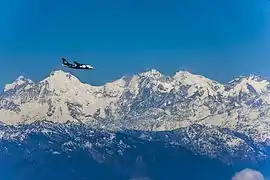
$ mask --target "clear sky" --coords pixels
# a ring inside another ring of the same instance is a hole
[[[265,0],[151,0],[37,0],[0,0],[0,65],[1,72],[0,85],[2,86],[21,75],[37,81],[47,76],[49,72],[61,68],[60,57],[64,56],[72,60],[76,60],[83,63],[89,63],[95,67],[96,71],[88,71],[74,72],[79,78],[92,84],[101,84],[123,76],[155,68],[167,75],[172,75],[178,70],[184,69],[225,83],[236,76],[254,73],[258,73],[264,76],[270,77],[270,1]]]

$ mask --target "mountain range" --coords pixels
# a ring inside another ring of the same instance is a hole
[[[176,72],[173,76],[166,76],[154,69],[128,77],[126,76],[100,86],[95,86],[81,82],[76,76],[61,70],[53,71],[43,80],[35,82],[25,77],[21,76],[10,84],[5,85],[4,90],[0,95],[0,138],[6,142],[18,141],[23,142],[37,132],[52,140],[65,134],[68,138],[60,138],[62,151],[71,145],[76,145],[76,141],[82,143],[81,147],[87,147],[93,150],[93,144],[102,149],[102,153],[90,153],[100,162],[100,158],[113,153],[122,154],[131,145],[122,141],[114,141],[115,134],[119,133],[126,138],[131,137],[144,142],[163,143],[169,147],[185,148],[195,154],[204,156],[219,160],[226,164],[241,164],[262,162],[269,159],[270,115],[270,82],[256,75],[242,76],[225,84],[185,71]],[[95,142],[76,140],[75,135],[83,132],[87,134],[96,130],[110,134],[102,146],[102,138]],[[74,131],[70,133],[69,129],[75,125],[79,127],[78,132]],[[49,152],[57,154],[59,150],[53,150],[49,148]],[[89,132],[80,128],[88,126]],[[2,144],[2,149],[6,149],[7,145]],[[109,149],[113,146],[118,148]]]

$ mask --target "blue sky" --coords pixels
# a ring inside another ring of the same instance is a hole
[[[91,64],[97,68],[94,72],[74,72],[82,81],[86,81],[92,84],[101,84],[113,80],[122,76],[140,72],[153,68],[157,69],[167,75],[172,75],[178,70],[185,69],[197,74],[201,74],[219,81],[225,82],[237,76],[253,73],[258,73],[266,77],[270,76],[270,1],[264,0],[174,0],[95,0],[58,1],[54,0],[0,0],[0,54],[1,72],[0,85],[2,86],[21,75],[37,81],[47,76],[50,71],[61,69],[60,57],[64,56],[72,60]]]

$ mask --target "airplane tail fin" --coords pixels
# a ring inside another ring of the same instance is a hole
[[[69,64],[66,58],[62,58],[62,61],[63,65],[68,65]]]

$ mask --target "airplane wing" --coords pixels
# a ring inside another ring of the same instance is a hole
[[[74,62],[73,60],[74,64],[76,64],[76,66],[81,66],[81,64],[75,61]]]

